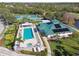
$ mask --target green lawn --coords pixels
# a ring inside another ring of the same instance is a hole
[[[13,25],[15,24],[12,25],[11,24],[5,33],[4,36],[4,45],[5,47],[10,49],[14,47],[13,46],[14,43],[17,30],[18,26],[17,28],[17,25]]]
[[[26,54],[39,56],[46,56],[47,54],[47,50],[46,50],[39,52],[35,52],[23,50],[19,52],[22,52],[20,53]]]
[[[79,33],[74,33],[74,35],[68,38],[57,40],[59,41],[49,41],[50,46],[53,54],[54,51],[54,55],[60,55],[58,56],[63,55],[67,55],[65,56],[70,55],[79,55]]]

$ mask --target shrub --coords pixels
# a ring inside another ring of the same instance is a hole
[[[39,52],[35,52],[23,50],[19,52],[22,52],[20,53],[27,54],[39,56],[46,56],[47,54],[47,50],[46,50]]]
[[[17,28],[17,25],[14,25],[14,24],[10,26],[7,30],[4,36],[4,46],[8,48],[12,48],[14,43],[17,30],[18,26]]]
[[[11,41],[14,39],[14,35],[12,34],[8,34],[6,35],[5,35],[4,39]]]

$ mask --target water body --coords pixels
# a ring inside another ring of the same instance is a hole
[[[78,19],[75,23],[76,28],[78,28],[79,30],[79,21]]]
[[[33,35],[32,28],[25,28],[24,31],[23,38],[24,40],[28,40],[33,38]]]

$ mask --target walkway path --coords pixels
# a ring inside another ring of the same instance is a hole
[[[46,55],[51,56],[51,49],[46,37],[43,37],[43,40],[46,46],[48,54]]]
[[[77,28],[73,27],[70,27],[73,29],[78,32],[79,32],[79,30]]]

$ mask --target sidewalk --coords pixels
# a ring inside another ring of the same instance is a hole
[[[43,40],[46,46],[48,54],[46,55],[51,56],[51,49],[46,37],[43,37]]]

